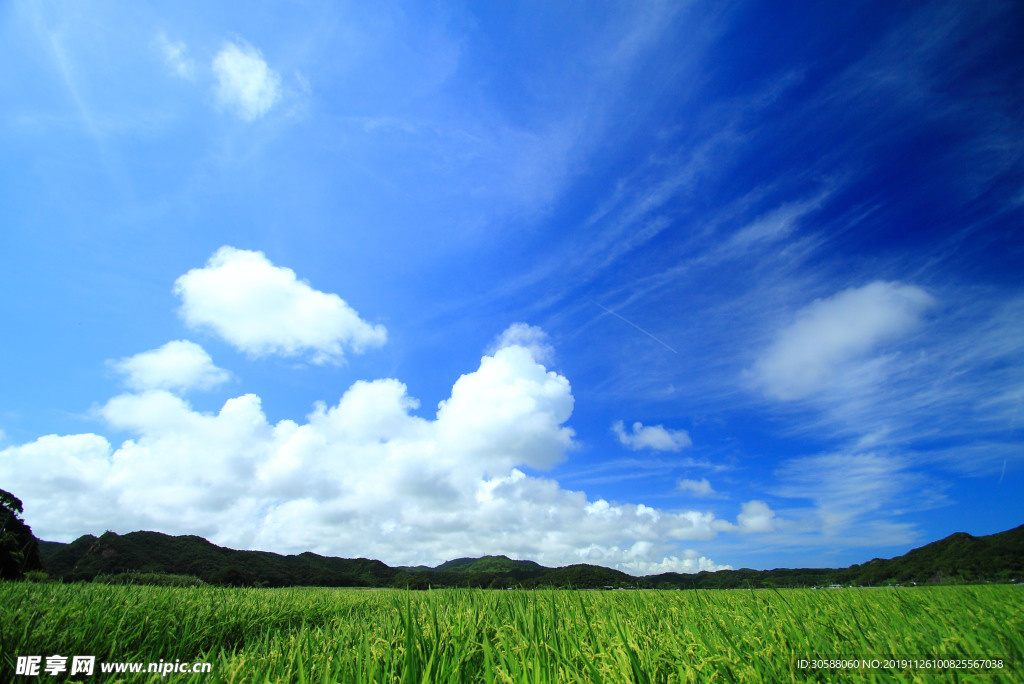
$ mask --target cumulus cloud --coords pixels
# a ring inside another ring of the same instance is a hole
[[[776,524],[774,511],[763,501],[755,500],[742,504],[741,512],[737,517],[737,522],[741,532],[756,533],[774,532]]]
[[[645,426],[640,422],[634,422],[630,433],[626,431],[623,421],[619,420],[612,425],[612,430],[622,444],[633,450],[648,449],[663,451],[679,451],[693,444],[686,430],[670,430],[661,425],[651,426]]]
[[[517,346],[529,349],[534,359],[543,364],[551,364],[554,359],[554,350],[549,341],[547,333],[537,326],[531,326],[525,323],[519,322],[511,325],[497,337],[489,349],[490,353],[509,346]]]
[[[265,115],[281,98],[281,78],[276,72],[269,68],[260,51],[249,45],[228,42],[214,58],[212,64],[213,71],[218,81],[216,91],[218,102],[227,109],[233,110],[239,117],[246,121],[252,121]]]
[[[525,474],[521,467],[542,468],[559,461],[573,445],[573,432],[566,424],[574,407],[569,381],[538,363],[529,348],[511,344],[483,357],[475,370],[460,376],[432,418],[418,416],[419,403],[397,379],[354,382],[333,407],[318,403],[304,421],[269,422],[256,394],[230,398],[216,414],[196,411],[187,400],[164,389],[148,389],[111,398],[99,412],[111,427],[134,436],[116,447],[97,434],[43,437],[33,442],[0,450],[0,481],[26,501],[26,514],[41,538],[65,540],[102,530],[156,529],[169,533],[198,533],[227,546],[379,558],[391,564],[435,563],[458,556],[503,553],[555,566],[586,561],[640,573],[724,568],[684,545],[687,541],[706,540],[739,527],[706,511],[665,511],[638,504],[589,500],[583,492],[564,489],[553,479]]]
[[[124,375],[127,386],[135,390],[160,389],[185,391],[191,389],[210,389],[227,381],[231,377],[228,372],[214,365],[208,353],[199,345],[187,340],[177,340],[169,342],[157,349],[144,352],[110,363],[116,370]]]
[[[0,450],[0,481],[4,482],[3,487],[18,496],[26,505],[25,518],[40,539],[70,541],[82,534],[110,529],[110,523],[115,522],[112,503],[105,499],[112,447],[104,437],[93,434],[64,435],[46,435],[33,442]]]
[[[195,75],[195,63],[188,55],[188,48],[183,42],[171,40],[162,32],[157,35],[155,43],[157,49],[160,53],[172,74],[178,77],[191,80]]]
[[[620,564],[620,568],[635,575],[653,575],[670,572],[685,573],[695,573],[705,571],[712,572],[733,569],[732,565],[716,563],[695,551],[691,550],[686,550],[681,557],[675,555],[667,557],[660,561],[636,562],[629,562]]]
[[[322,292],[299,280],[291,269],[274,266],[262,252],[242,250],[224,245],[213,255],[204,267],[191,270],[177,279],[173,290],[181,299],[180,315],[188,326],[211,330],[238,349],[257,357],[273,354],[296,356],[310,352],[314,363],[336,362],[342,359],[346,348],[358,353],[386,342],[385,326],[366,323],[339,295]]]
[[[936,304],[933,297],[919,287],[892,282],[876,281],[862,287],[846,289],[829,298],[817,300],[797,313],[795,321],[778,333],[774,342],[754,365],[753,374],[755,381],[768,396],[782,400],[800,399],[828,387],[841,377],[853,382],[873,371],[871,353],[882,345],[904,337],[920,325],[926,311]]]
[[[705,477],[699,480],[684,479],[678,480],[677,487],[678,490],[691,493],[696,496],[709,496],[715,493],[710,483]]]
[[[572,443],[573,431],[560,425],[569,419],[574,403],[568,380],[538,364],[528,348],[509,345],[484,358],[475,372],[461,376],[454,385],[450,398],[440,403],[437,415],[442,429],[439,434],[441,445],[455,454],[471,455],[474,461],[488,464],[487,473],[503,472],[518,464],[539,468],[550,467],[562,459]]]

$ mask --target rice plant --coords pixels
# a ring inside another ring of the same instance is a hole
[[[18,656],[93,655],[98,663],[95,675],[67,681],[346,682],[501,682],[675,682],[858,681],[905,682],[1020,681],[1024,642],[1024,591],[1012,586],[938,587],[895,589],[708,591],[529,591],[449,590],[427,591],[316,589],[235,589],[214,587],[0,583],[0,680],[61,680],[61,676],[15,677]],[[209,674],[101,673],[99,664],[114,662],[160,663],[209,662]],[[1003,668],[929,667],[928,662],[979,658],[1001,659]],[[844,668],[805,667],[821,660],[847,661]],[[883,666],[890,659],[917,661],[910,666]],[[851,661],[878,661],[878,667],[849,667]]]

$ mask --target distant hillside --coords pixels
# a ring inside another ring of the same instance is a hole
[[[551,570],[543,576],[544,583],[551,586],[564,587],[590,587],[594,588],[609,587],[636,587],[641,583],[639,579],[620,571],[603,567],[586,564],[577,564]]]
[[[914,581],[921,582],[975,581],[982,579],[997,581],[1024,576],[1024,524],[1013,529],[995,534],[977,537],[962,532],[913,550],[902,556],[887,560],[875,559],[862,565],[854,565],[847,569],[850,579],[866,584],[877,584],[890,578],[900,582]]]
[[[619,571],[592,565],[578,565],[554,569],[526,560],[512,560],[505,556],[454,559],[431,569],[427,566],[392,568],[376,560],[323,557],[309,552],[290,556],[258,551],[239,551],[220,547],[198,536],[172,536],[154,532],[134,532],[123,535],[108,532],[100,536],[86,535],[69,544],[40,541],[40,556],[47,572],[66,581],[91,580],[98,576],[133,572],[192,575],[212,584],[243,586],[346,586],[426,588],[432,586],[467,586],[501,588],[516,586],[596,587],[636,585],[637,579]]]
[[[394,576],[396,571],[378,560],[325,557],[310,552],[286,556],[270,552],[233,550],[217,546],[199,536],[171,536],[160,533],[140,531],[123,535],[107,532],[99,537],[86,535],[69,544],[40,542],[40,557],[47,572],[66,581],[90,580],[99,575],[129,572],[146,572],[193,575],[213,584],[280,586],[306,585],[315,586],[383,586]]]
[[[668,573],[644,578],[653,585],[666,588],[713,588],[822,586],[833,583],[863,586],[939,582],[947,583],[1004,582],[1024,577],[1024,525],[1003,532],[979,537],[958,533],[891,559],[874,559],[866,563],[838,569],[778,569],[761,571],[746,569],[690,574]]]
[[[485,556],[478,558],[462,558],[448,561],[435,567],[435,571],[463,573],[485,573],[506,574],[520,578],[536,577],[550,570],[533,561],[525,560],[512,560],[501,554],[500,556]]]
[[[878,585],[899,583],[1008,581],[1024,576],[1024,525],[1005,532],[979,537],[958,533],[891,559],[874,559],[865,564],[836,569],[727,570],[692,574],[668,573],[638,578],[616,570],[585,564],[550,569],[528,560],[512,560],[505,556],[453,559],[433,568],[424,566],[392,568],[377,560],[324,557],[309,552],[289,556],[268,552],[234,550],[220,547],[198,536],[171,536],[154,532],[133,532],[122,536],[109,531],[99,537],[86,535],[71,543],[39,542],[39,556],[48,574],[66,581],[91,580],[98,576],[132,572],[192,575],[212,584],[240,586],[307,586],[402,587],[417,588],[459,586],[502,588],[547,586],[588,588],[627,587],[694,589],[819,586],[831,584]]]

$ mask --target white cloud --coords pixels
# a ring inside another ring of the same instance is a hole
[[[644,505],[589,500],[583,492],[563,489],[555,480],[525,474],[519,467],[543,468],[560,460],[573,445],[573,431],[565,425],[574,405],[568,380],[537,363],[529,349],[512,344],[482,358],[478,369],[460,377],[431,420],[412,413],[420,406],[397,379],[355,382],[334,406],[318,404],[304,422],[267,422],[259,397],[250,394],[229,399],[217,414],[199,413],[185,400],[159,388],[113,397],[99,412],[112,428],[135,435],[115,448],[99,435],[48,436],[31,443],[0,450],[0,480],[25,500],[27,518],[42,538],[67,540],[84,533],[154,529],[169,533],[198,533],[226,546],[379,558],[391,564],[435,563],[455,557],[499,552],[555,566],[588,561],[639,573],[723,568],[681,544],[739,528],[707,511],[661,511]]]
[[[757,246],[779,242],[789,238],[797,229],[801,221],[808,215],[820,208],[830,193],[826,190],[807,200],[785,203],[773,210],[758,217],[752,222],[732,234],[721,248],[726,253],[735,254]]]
[[[774,532],[776,525],[775,514],[764,501],[754,500],[742,504],[741,512],[737,517],[737,521],[740,531],[744,532],[759,533]]]
[[[162,32],[157,35],[155,42],[156,46],[172,74],[180,78],[191,80],[195,75],[195,65],[193,60],[187,56],[187,46],[182,42],[173,42]]]
[[[919,287],[890,282],[875,281],[863,287],[846,289],[829,298],[817,300],[797,313],[795,321],[778,333],[774,342],[758,360],[753,370],[755,381],[768,396],[782,400],[800,399],[830,386],[840,379],[846,384],[871,382],[879,370],[880,359],[868,356],[882,345],[906,336],[921,324],[924,313],[936,303],[933,297]]]
[[[677,482],[677,490],[689,492],[697,496],[709,496],[715,493],[706,477],[699,480],[682,479]]]
[[[314,364],[341,360],[346,348],[358,353],[369,347],[381,346],[386,340],[386,328],[367,323],[343,300],[335,294],[324,293],[299,280],[291,269],[274,266],[262,252],[241,250],[226,246],[220,248],[203,268],[193,269],[177,279],[174,290],[183,302],[179,314],[190,327],[210,329],[239,349],[253,356],[276,354],[293,357],[312,351]]]
[[[549,341],[547,333],[537,326],[531,326],[525,323],[519,322],[511,325],[498,336],[489,349],[489,353],[513,345],[523,347],[529,350],[536,362],[548,365],[554,361],[554,350]]]
[[[626,571],[636,575],[653,575],[671,572],[682,573],[695,573],[705,571],[712,572],[733,569],[732,565],[718,564],[694,551],[687,549],[683,553],[681,558],[675,555],[667,557],[659,561],[634,561],[623,564]]]
[[[883,546],[909,543],[916,539],[912,524],[896,522],[892,518],[909,512],[927,510],[947,503],[942,486],[914,470],[906,457],[875,450],[862,451],[854,448],[849,451],[808,456],[788,460],[775,473],[782,484],[773,491],[778,496],[810,500],[813,504],[807,528],[818,542],[822,536],[828,539],[842,539],[846,545],[874,545]]]
[[[665,451],[678,451],[693,444],[686,430],[669,430],[661,425],[653,426],[643,426],[641,422],[633,422],[631,434],[625,430],[624,422],[620,420],[612,424],[612,429],[622,444],[633,450],[650,449]]]
[[[210,389],[227,381],[231,377],[228,372],[214,365],[211,358],[201,346],[186,340],[177,340],[169,342],[157,349],[144,352],[110,363],[116,370],[124,375],[127,386],[134,390],[163,389],[184,391],[191,389]]]
[[[521,464],[539,468],[550,467],[564,458],[565,451],[572,445],[573,430],[560,425],[567,421],[573,409],[574,402],[567,379],[546,369],[535,361],[530,350],[519,346],[508,346],[482,358],[478,371],[461,376],[455,384],[450,397],[439,405],[438,414],[440,447],[452,454],[464,454],[480,464],[486,464],[485,472],[507,472],[510,467]]]
[[[212,61],[212,69],[218,81],[216,94],[221,105],[236,112],[243,120],[252,121],[265,115],[281,98],[281,80],[279,75],[268,67],[259,50],[245,44],[240,45],[228,41]]]
[[[110,468],[111,446],[104,437],[93,434],[78,434],[66,436],[50,435],[41,437],[33,442],[0,450],[0,483],[25,503],[25,519],[37,537],[50,540],[57,539],[69,541],[83,534],[108,529],[116,519],[116,503],[109,498],[106,484]]]

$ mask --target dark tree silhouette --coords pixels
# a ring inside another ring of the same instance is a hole
[[[21,518],[23,507],[22,501],[8,491],[0,489],[0,579],[17,579],[22,577],[26,571],[41,569],[37,541],[30,528]]]

